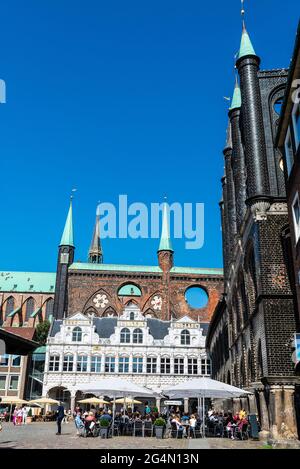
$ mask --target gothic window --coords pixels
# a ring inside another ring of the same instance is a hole
[[[100,373],[101,371],[101,356],[96,356],[96,355],[91,357],[91,372],[94,373]]]
[[[181,333],[181,345],[190,345],[190,332],[187,330],[183,330]]]
[[[63,365],[63,371],[66,372],[72,372],[73,370],[74,359],[73,355],[72,355],[69,354],[64,356]]]
[[[119,373],[128,373],[129,371],[129,357],[119,357]]]
[[[143,371],[143,358],[141,357],[133,357],[132,372],[135,373],[142,373]]]
[[[188,358],[188,374],[191,375],[197,375],[198,373],[198,360],[195,358]]]
[[[245,385],[245,380],[246,382],[245,375],[245,370],[244,357],[242,356],[240,363],[240,385]]]
[[[49,298],[46,303],[45,318],[47,321],[52,314],[53,314],[53,310],[54,300],[51,298]]]
[[[240,286],[241,298],[242,306],[243,324],[246,325],[244,324],[248,321],[249,313],[249,308],[244,279],[242,273],[240,276]]]
[[[248,383],[249,385],[254,378],[253,367],[251,352],[251,350],[249,350],[248,353],[247,365],[248,375]]]
[[[263,375],[263,363],[262,352],[261,341],[259,340],[258,348],[257,361],[258,374],[257,378],[261,378]]]
[[[105,372],[108,373],[114,373],[115,371],[115,357],[111,356],[106,356],[105,359]]]
[[[184,374],[184,359],[182,358],[175,358],[174,361],[174,373],[177,374]]]
[[[161,374],[170,374],[171,370],[170,358],[168,357],[162,357],[161,360]]]
[[[157,358],[155,357],[147,357],[147,373],[153,374],[157,372]]]
[[[87,372],[87,367],[88,357],[85,355],[79,355],[77,358],[77,372]]]
[[[50,355],[49,362],[49,370],[50,372],[57,371],[55,372],[59,371],[59,367],[60,357],[57,355]]]
[[[25,320],[28,321],[34,311],[35,303],[33,298],[31,297],[27,299],[26,303],[25,316]]]
[[[138,344],[144,343],[143,342],[143,334],[142,330],[138,328],[139,329],[134,329],[133,334],[133,343]]]
[[[121,328],[120,337],[120,342],[123,343],[130,343],[130,330],[127,328],[123,328],[122,330]]]
[[[230,386],[231,382],[231,377],[230,372],[228,369],[227,376],[227,384],[229,384]]]
[[[6,302],[6,310],[5,308],[6,318],[14,309],[15,301],[14,297],[10,296]]]
[[[82,329],[80,327],[76,327],[73,329],[72,336],[72,341],[75,342],[81,342],[82,340]]]

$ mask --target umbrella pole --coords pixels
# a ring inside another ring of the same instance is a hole
[[[115,406],[116,406],[115,402],[116,398],[115,400],[115,396],[114,394],[113,409],[113,413],[112,428],[112,438],[114,435],[114,430],[115,414]]]
[[[203,424],[202,422],[203,428],[203,436],[205,439],[205,398],[203,395],[202,400],[202,410]]]

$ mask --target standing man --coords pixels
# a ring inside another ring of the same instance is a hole
[[[56,435],[61,435],[61,426],[62,420],[63,420],[65,415],[64,412],[64,408],[61,402],[60,403],[58,407],[56,412],[57,426],[57,431]]]

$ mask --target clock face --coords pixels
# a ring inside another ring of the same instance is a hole
[[[105,307],[109,302],[107,298],[107,295],[103,294],[98,294],[94,297],[93,302],[94,303],[96,308],[101,309],[105,308]]]

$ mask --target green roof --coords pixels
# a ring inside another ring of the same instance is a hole
[[[243,25],[243,29],[238,57],[239,60],[242,57],[249,55],[256,55],[248,33],[246,29],[245,25]]]
[[[38,272],[8,272],[2,271],[0,274],[0,292],[28,292],[37,293],[41,292],[46,293],[54,293],[55,287],[56,273]]]
[[[159,266],[130,265],[108,264],[101,264],[83,263],[77,262],[72,264],[69,269],[72,271],[81,271],[79,270],[88,271],[86,270],[95,271],[117,271],[126,272],[157,273],[161,274],[163,272]],[[213,268],[205,268],[183,267],[173,267],[170,272],[172,273],[185,274],[208,275],[223,275],[223,269]]]
[[[241,107],[242,102],[241,101],[241,92],[240,87],[236,76],[236,79],[234,91],[232,100],[230,110],[236,109]]]
[[[170,237],[169,223],[167,207],[167,203],[165,201],[163,208],[163,213],[162,230],[160,242],[158,251],[173,251],[172,245]]]
[[[74,246],[73,239],[73,230],[72,211],[72,198],[70,204],[70,205],[65,225],[64,229],[60,243],[60,246]]]

